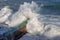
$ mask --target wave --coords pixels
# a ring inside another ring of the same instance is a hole
[[[13,15],[11,8],[10,10],[9,6],[6,6],[0,10],[0,24],[2,22],[6,22],[4,23],[11,25],[9,26],[15,25],[20,22],[21,22],[22,19],[23,21],[23,17],[25,21],[27,19],[25,18],[30,18],[30,19],[38,15],[37,12],[38,11],[39,11],[38,5],[34,2],[30,3],[32,4],[25,2],[23,3],[25,4],[20,5],[19,10],[15,13]]]
[[[50,20],[50,22],[52,21],[52,22],[54,21],[54,23],[53,24],[58,21],[56,21],[57,18],[55,17],[56,19],[53,20],[48,18],[54,18],[54,17],[48,15],[48,16],[42,15],[39,12],[41,10],[42,4],[40,6],[36,3],[34,1],[31,2],[32,3],[24,2],[25,3],[20,5],[19,10],[16,12],[14,14],[12,13],[12,9],[9,8],[9,6],[8,7],[6,6],[0,10],[0,23],[4,23],[4,22],[9,25],[9,27],[13,27],[22,22],[23,20],[26,20],[28,17],[30,20],[28,20],[28,23],[26,25],[27,26],[27,30],[29,33],[35,34],[35,33],[37,34],[40,33],[40,34],[45,34],[45,36],[50,36],[50,34],[49,33],[52,33],[53,31],[55,32],[53,33],[54,35],[51,34],[51,36],[55,36],[55,33],[56,33],[55,30],[57,31],[59,34],[56,34],[56,35],[59,35],[60,33],[59,33],[57,28],[54,28],[54,27],[59,27],[54,25],[46,25],[46,30],[44,30],[45,27],[44,26],[44,23],[43,22],[45,21],[45,24],[46,22],[49,22],[49,20]],[[48,33],[48,31],[46,32],[46,35],[45,32],[48,28],[51,28],[49,31],[49,33]],[[51,29],[54,28],[53,30]],[[51,30],[52,32],[50,32]],[[45,18],[45,17],[47,17]],[[38,18],[40,18],[38,19]],[[41,20],[41,19],[43,19]],[[48,34],[48,35],[47,35]]]

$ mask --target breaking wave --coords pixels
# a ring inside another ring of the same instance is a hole
[[[46,33],[44,32],[45,30],[44,30],[44,23],[46,23],[46,24],[55,24],[56,21],[56,24],[58,24],[57,22],[59,22],[59,16],[57,17],[56,16],[50,16],[50,15],[42,15],[39,12],[41,10],[41,8],[43,5],[42,3],[40,6],[38,4],[32,1],[31,3],[28,3],[28,2],[24,2],[25,3],[20,5],[19,9],[18,9],[18,11],[13,14],[12,9],[9,8],[9,6],[6,6],[0,10],[0,23],[4,23],[9,25],[9,27],[13,27],[16,26],[18,24],[22,23],[22,21],[26,20],[28,17],[30,20],[28,20],[28,22],[26,26],[27,26],[27,30],[29,33],[38,33],[39,32],[41,34],[45,33],[46,36],[48,34],[50,36],[50,34],[49,34],[51,31],[54,32],[54,35],[58,30],[57,28],[53,29],[53,30],[49,31],[49,33],[48,33],[48,31]],[[48,25],[46,26],[46,31],[48,28],[51,28],[52,29],[52,26],[53,26],[53,28],[54,28],[54,25]],[[60,33],[58,32],[58,34],[55,35],[59,35]],[[57,31],[54,30],[57,30]],[[52,19],[53,18],[53,19]],[[60,24],[60,23],[59,23]],[[50,26],[51,26],[51,27]],[[51,35],[52,35],[52,34]]]
[[[19,21],[20,23],[22,19],[25,18],[24,20],[26,20],[26,18],[30,18],[31,19],[39,15],[37,13],[39,10],[38,5],[34,2],[33,1],[30,3],[24,2],[24,4],[21,4],[17,12],[13,14],[12,11],[13,10],[8,7],[10,6],[6,6],[0,10],[0,23],[6,22],[4,23],[9,24],[9,26],[15,25],[19,23]]]

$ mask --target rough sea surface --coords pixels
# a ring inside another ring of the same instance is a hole
[[[27,38],[22,37],[24,38],[22,40],[24,39],[25,40],[25,39],[28,40],[29,40],[28,38],[29,36],[30,40],[31,40],[33,39],[31,38],[36,38],[34,40],[60,40],[60,0],[0,0],[0,24],[4,25],[3,27],[6,26],[8,26],[4,24],[8,24],[10,26],[8,27],[14,26],[22,22],[22,20],[26,20],[28,17],[30,20],[29,19],[26,25],[27,27],[27,32],[31,33],[26,35],[28,36],[25,36]],[[4,27],[3,29],[5,30]],[[1,26],[2,25],[0,25],[0,26]],[[38,37],[38,35],[39,35],[39,36]],[[41,39],[39,39],[39,38],[40,38]]]

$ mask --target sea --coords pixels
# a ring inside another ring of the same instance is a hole
[[[6,32],[4,31],[5,29],[1,25],[5,25],[6,26],[5,24],[8,24],[9,26],[14,26],[15,24],[18,24],[20,22],[21,22],[20,19],[22,19],[25,18],[24,20],[26,20],[26,18],[28,18],[31,20],[34,18],[38,19],[40,22],[42,22],[42,23],[46,23],[46,24],[53,24],[53,25],[57,25],[58,27],[60,27],[60,0],[0,0],[0,31],[2,35],[3,32]],[[35,20],[33,22],[35,22]],[[3,28],[1,29],[1,27]],[[22,17],[24,17],[22,18]],[[3,30],[1,31],[1,30]],[[6,27],[5,27],[6,28]],[[3,32],[2,32],[3,31]]]
[[[8,25],[10,21],[11,22],[13,19],[14,23],[17,23],[15,22],[17,19],[22,19],[22,16],[21,18],[17,18],[22,15],[19,14],[23,14],[23,15],[28,18],[32,18],[37,16],[37,20],[38,18],[42,23],[51,24],[57,25],[60,26],[60,0],[0,0],[0,23],[5,23],[3,22],[8,21],[7,23]],[[18,22],[20,22],[19,20]],[[8,16],[9,16],[9,17],[8,18]],[[15,17],[16,17],[16,18],[15,19]],[[6,20],[7,19],[9,20]],[[13,25],[13,22],[12,23]],[[14,20],[15,20],[15,21],[14,21]]]

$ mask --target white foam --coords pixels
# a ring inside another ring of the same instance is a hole
[[[0,10],[0,23],[5,22],[11,14],[11,11],[8,6],[6,6]]]
[[[33,18],[38,16],[37,11],[39,11],[39,8],[36,8],[39,6],[34,2],[30,3],[32,4],[26,2],[25,1],[23,5],[20,5],[20,7],[18,11],[12,16],[10,21],[8,20],[9,21],[5,23],[8,23],[10,25],[16,25],[16,24],[21,22],[21,20],[26,20],[26,18],[33,19]]]
[[[36,8],[39,6],[34,2],[32,1],[31,5],[30,3],[28,3],[24,2],[23,6],[22,4],[20,8],[22,13],[27,17],[31,19],[32,18],[36,16],[38,16],[37,11],[39,11],[39,8]]]
[[[52,38],[60,35],[60,27],[53,25],[49,25],[51,24],[47,25],[46,24],[45,30],[47,31],[43,34],[46,36],[50,38]]]
[[[59,27],[54,25],[54,26],[53,25],[50,25],[50,24],[46,26],[46,28],[45,28],[44,23],[43,24],[41,20],[38,20],[38,17],[40,17],[41,18],[41,15],[40,14],[38,14],[38,11],[40,10],[40,7],[38,6],[38,4],[35,3],[35,2],[31,2],[31,3],[24,2],[24,4],[20,5],[20,7],[19,10],[15,14],[12,15],[11,10],[10,8],[7,7],[5,7],[4,8],[0,10],[0,23],[2,23],[4,22],[7,24],[11,27],[12,26],[13,27],[13,26],[16,26],[18,24],[22,23],[23,21],[25,21],[28,17],[30,20],[28,20],[28,22],[26,26],[27,26],[27,31],[32,34],[40,34],[41,35],[41,34],[44,34],[45,36],[51,37],[56,35],[57,36],[57,34],[60,35],[60,33],[57,33],[57,32],[60,32],[60,30],[57,30],[58,28],[56,28],[56,27]],[[46,31],[47,29],[52,28],[52,29],[50,29],[50,31]],[[53,34],[51,34],[53,32]],[[44,20],[44,19],[41,19]],[[56,20],[56,19],[53,19]],[[55,32],[55,31],[57,31]],[[50,32],[48,33],[48,32]],[[47,35],[47,34],[49,34]],[[55,34],[53,35],[53,34]],[[46,19],[46,18],[45,19]],[[51,20],[51,19],[50,19]],[[55,28],[54,28],[55,27]],[[45,29],[46,29],[46,30]],[[46,31],[46,32],[45,31]]]
[[[27,30],[29,33],[31,33],[31,34],[40,34],[41,35],[44,34],[45,36],[48,36],[48,37],[55,37],[55,36],[58,36],[60,34],[58,29],[59,27],[55,25],[53,26],[53,25],[55,22],[53,22],[53,24],[51,25],[49,23],[48,25],[50,25],[51,28],[52,28],[52,29],[48,30],[49,29],[49,26],[46,25],[46,26],[44,26],[44,23],[43,23],[44,21],[38,20],[38,15],[41,18],[41,16],[38,14],[38,12],[40,8],[38,6],[35,2],[32,2],[32,3],[24,3],[24,5],[21,5],[21,9],[22,9],[22,11],[25,16],[31,19],[28,22],[26,26],[27,26]],[[54,31],[53,33],[54,35],[52,35],[52,31]],[[57,19],[56,20],[54,19],[54,21],[56,21]],[[46,30],[45,30],[45,27],[46,27]],[[58,35],[57,32],[59,33]],[[34,8],[36,8],[35,10]],[[46,20],[46,22],[48,21]],[[53,21],[52,19],[51,21]],[[48,31],[46,31],[47,29]],[[55,32],[55,30],[57,31]],[[51,31],[50,33],[49,31]],[[31,6],[31,5],[33,5]],[[57,29],[56,28],[57,27]],[[52,29],[54,29],[52,30]],[[47,32],[45,33],[45,32]],[[37,9],[38,9],[38,10]],[[36,11],[37,10],[37,11]],[[45,16],[44,16],[45,17]],[[43,19],[42,20],[43,20]],[[47,26],[47,27],[46,27]],[[55,28],[54,27],[55,27]],[[49,33],[48,33],[49,32]],[[45,34],[46,34],[46,35]],[[48,35],[47,35],[48,34]],[[49,35],[50,34],[50,35]]]

